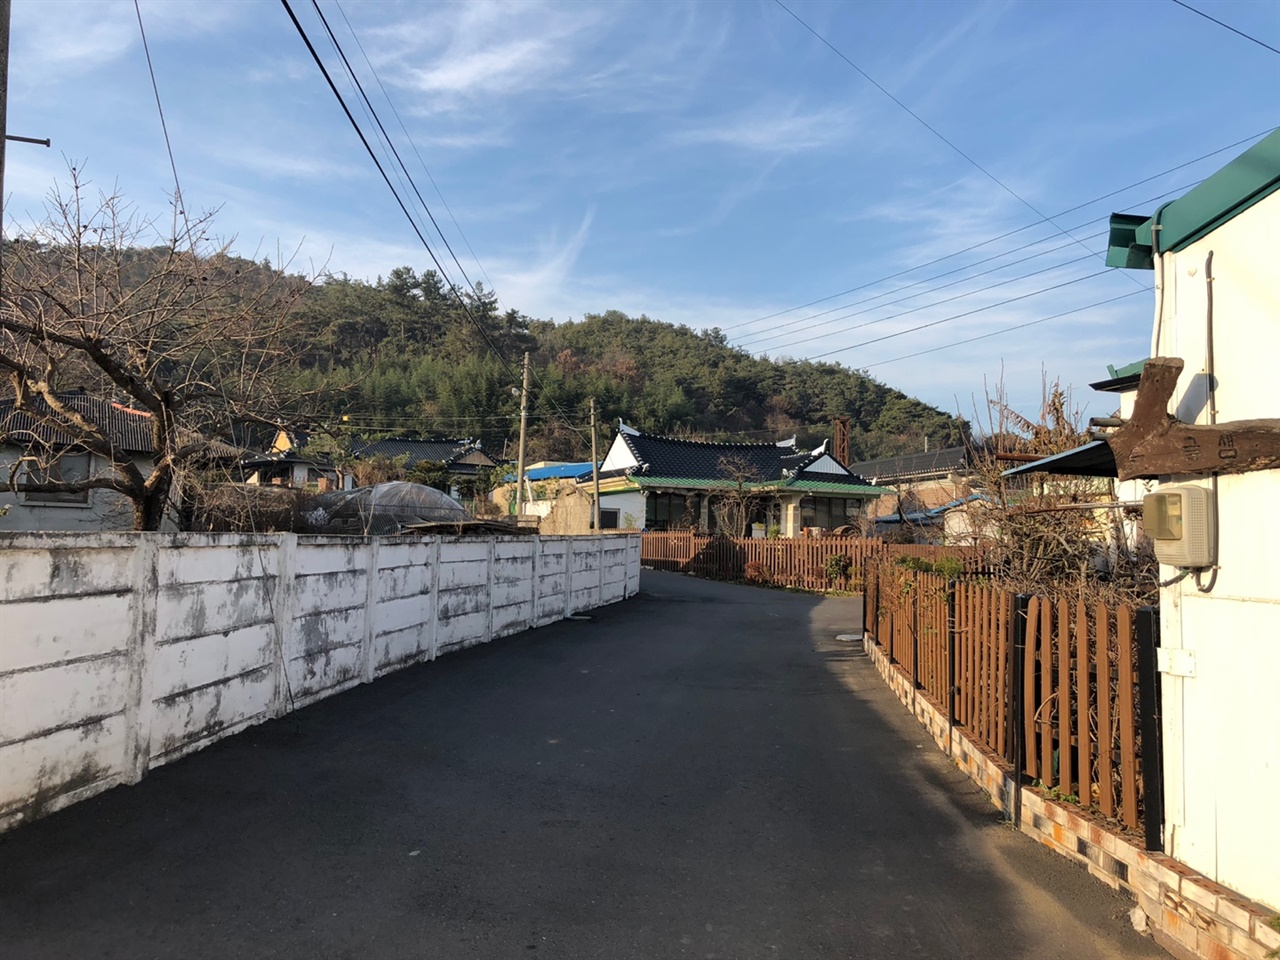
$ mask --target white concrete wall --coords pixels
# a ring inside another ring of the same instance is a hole
[[[1162,676],[1166,797],[1166,851],[1209,877],[1274,908],[1280,908],[1280,834],[1273,826],[1280,786],[1280,575],[1280,470],[1270,470],[1219,479],[1219,572],[1211,592],[1200,593],[1191,577],[1161,591],[1161,646],[1192,651],[1195,676]],[[1274,358],[1280,355],[1280,277],[1275,258],[1280,232],[1280,194],[1272,194],[1185,250],[1163,256],[1163,301],[1153,340],[1153,355],[1182,357],[1186,364],[1169,410],[1187,422],[1207,423],[1205,354],[1208,301],[1207,264],[1211,252],[1218,421],[1280,417]],[[1162,580],[1176,576],[1176,569],[1161,567]],[[1181,482],[1191,478],[1171,476],[1161,482]],[[1193,479],[1207,488],[1209,479]]]
[[[137,782],[147,771],[257,723],[399,668],[632,596],[639,590],[639,535],[475,539],[321,537],[129,533],[0,535],[0,829],[10,828],[121,783]]]

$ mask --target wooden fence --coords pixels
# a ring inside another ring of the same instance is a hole
[[[860,590],[863,584],[863,570],[869,560],[885,556],[909,556],[927,559],[977,556],[970,550],[924,545],[888,545],[877,539],[863,539],[846,537],[778,539],[711,537],[682,532],[645,532],[642,536],[641,563],[654,569],[687,573],[712,579],[755,582],[809,590],[841,589]]]
[[[1159,757],[1144,767],[1138,645],[1135,611],[1125,606],[1017,596],[970,575],[950,580],[879,560],[867,564],[865,598],[868,630],[915,687],[968,736],[1048,790],[1134,830],[1142,829],[1146,810],[1158,807]]]

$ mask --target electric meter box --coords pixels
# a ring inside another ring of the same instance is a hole
[[[1153,542],[1156,556],[1161,563],[1186,569],[1210,567],[1215,563],[1216,519],[1211,491],[1192,484],[1165,485],[1143,498],[1143,525],[1145,533]]]

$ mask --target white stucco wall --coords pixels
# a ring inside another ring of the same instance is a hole
[[[615,493],[606,493],[601,495],[600,504],[602,509],[615,509],[619,511],[619,529],[627,529],[628,514],[633,521],[633,529],[640,530],[645,526],[646,506],[643,491],[635,490]]]
[[[1195,676],[1162,676],[1167,808],[1165,850],[1206,875],[1250,897],[1280,909],[1280,833],[1273,828],[1280,787],[1280,559],[1280,469],[1219,478],[1219,572],[1211,593],[1200,593],[1191,577],[1161,591],[1161,645],[1192,652]],[[1207,264],[1211,253],[1218,421],[1280,417],[1280,390],[1277,386],[1276,357],[1280,355],[1280,276],[1275,255],[1280,246],[1280,194],[1273,194],[1186,249],[1163,257],[1163,304],[1153,338],[1153,355],[1181,357],[1186,365],[1169,409],[1186,422],[1208,423],[1205,358],[1208,301]],[[1161,567],[1162,580],[1176,576],[1176,569]],[[1161,482],[1183,482],[1191,478],[1171,476]],[[1210,479],[1190,480],[1208,488]]]
[[[639,590],[640,536],[526,537],[489,539],[312,537],[223,534],[20,534],[0,536],[0,830],[42,815],[119,784],[136,782],[147,771],[245,728],[396,669],[634,595]]]

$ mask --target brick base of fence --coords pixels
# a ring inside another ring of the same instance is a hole
[[[968,738],[962,728],[949,723],[945,711],[914,686],[913,679],[889,661],[883,650],[868,637],[864,642],[869,658],[898,699],[910,709],[938,746],[984,790],[995,805],[1010,819],[1020,810],[1020,830],[1086,869],[1096,878],[1136,899],[1141,917],[1134,916],[1164,949],[1183,960],[1265,960],[1269,951],[1280,949],[1280,934],[1267,926],[1273,912],[1202,876],[1169,856],[1144,850],[1139,845],[1026,786],[1019,787],[1008,764],[984,747]]]

